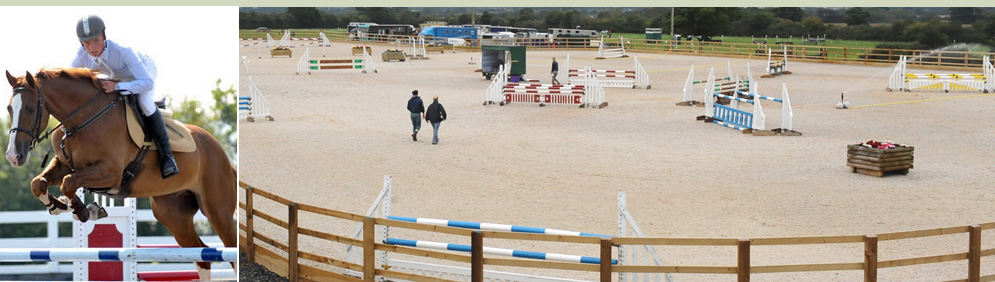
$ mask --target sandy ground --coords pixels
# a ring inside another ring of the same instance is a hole
[[[579,109],[573,106],[521,104],[481,106],[488,82],[467,61],[480,59],[479,52],[429,53],[430,60],[383,63],[379,53],[394,45],[373,45],[378,74],[343,69],[295,76],[295,66],[305,47],[294,48],[294,58],[258,58],[256,45],[240,48],[240,55],[250,58],[249,73],[270,103],[275,122],[240,122],[240,180],[299,202],[357,214],[365,213],[381,188],[384,175],[393,176],[392,215],[523,225],[616,235],[616,193],[627,192],[629,210],[650,237],[750,238],[873,234],[985,223],[995,220],[995,154],[990,146],[995,139],[990,123],[995,95],[846,110],[833,109],[843,90],[854,106],[978,94],[973,92],[885,92],[890,66],[790,62],[791,75],[760,79],[767,58],[753,58],[750,63],[761,94],[780,97],[782,81],[787,84],[794,111],[794,129],[805,134],[799,137],[758,137],[694,120],[705,108],[676,106],[691,64],[695,65],[695,79],[704,80],[711,65],[724,77],[729,60],[736,74],[745,75],[746,59],[667,54],[635,54],[650,73],[652,90],[607,88],[607,109]],[[915,168],[908,174],[880,178],[851,173],[846,165],[846,145],[873,139],[906,143],[916,147]],[[863,243],[810,246],[755,246],[752,251],[752,265],[863,262]],[[967,252],[967,234],[880,243],[880,260]],[[565,51],[529,49],[527,76],[547,81],[552,56],[561,62],[571,53],[571,66],[632,70],[632,59],[593,60],[597,51]],[[404,105],[415,88],[426,98],[437,94],[450,115],[440,128],[440,145],[431,145],[432,127],[425,122],[418,142],[411,142],[411,123]],[[667,265],[735,266],[735,247],[657,247]],[[962,262],[880,269],[879,276],[885,281],[966,279],[967,265]],[[597,246],[488,240],[489,246],[596,256]],[[753,275],[759,281],[804,280],[861,280],[862,271],[825,272]],[[303,226],[342,235],[351,233],[356,224],[305,214],[301,218]],[[469,244],[469,239],[392,229],[391,237]],[[301,246],[318,254],[342,255],[342,246],[304,237]],[[581,279],[597,279],[595,273],[495,268]],[[764,103],[768,129],[780,127],[780,104]],[[349,44],[335,43],[324,50],[329,58],[351,58]],[[734,275],[682,275],[674,275],[678,280],[734,280]],[[285,233],[258,219],[260,231],[279,240],[286,240]],[[256,199],[258,207],[285,219],[287,209]],[[995,274],[995,258],[983,258],[982,275]],[[995,248],[995,231],[983,232],[983,248]],[[311,58],[321,58],[321,48],[311,44]],[[243,68],[240,91],[247,91],[247,76]]]

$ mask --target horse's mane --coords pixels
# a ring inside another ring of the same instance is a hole
[[[36,77],[49,79],[62,77],[76,79],[87,79],[91,81],[94,87],[101,89],[99,80],[96,76],[96,71],[84,68],[43,68],[35,74]]]

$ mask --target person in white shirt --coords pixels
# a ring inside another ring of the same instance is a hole
[[[145,118],[146,126],[150,128],[158,148],[162,178],[166,178],[179,173],[179,171],[170,148],[168,135],[161,114],[156,106],[154,100],[154,93],[157,70],[155,63],[147,56],[127,47],[122,46],[106,38],[104,21],[99,17],[94,15],[90,15],[80,19],[76,26],[76,33],[82,45],[72,63],[72,67],[92,69],[109,76],[110,80],[101,80],[101,86],[106,93],[123,90],[122,94],[129,95],[138,95],[139,106]]]

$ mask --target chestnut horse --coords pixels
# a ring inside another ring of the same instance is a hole
[[[233,217],[236,206],[236,171],[219,142],[208,132],[197,126],[185,125],[191,132],[197,148],[194,152],[176,152],[174,155],[181,173],[162,180],[159,170],[158,154],[148,154],[142,163],[143,169],[135,176],[131,185],[121,185],[126,166],[134,160],[140,149],[129,137],[125,114],[129,109],[119,94],[103,93],[94,72],[88,69],[44,69],[33,75],[27,73],[22,77],[13,77],[8,70],[6,74],[13,91],[8,110],[11,119],[10,142],[5,156],[14,167],[24,165],[32,148],[50,134],[54,157],[31,183],[31,192],[54,214],[72,212],[77,220],[85,222],[92,216],[97,219],[96,211],[87,209],[75,193],[80,188],[118,198],[151,198],[152,213],[173,235],[178,244],[183,247],[207,247],[195,231],[193,217],[199,209],[204,214],[226,247],[235,247],[237,243],[236,223]],[[202,279],[209,279],[210,263],[200,262],[197,267]],[[62,124],[45,134],[50,115]],[[48,187],[60,185],[61,196],[57,199],[48,193]]]

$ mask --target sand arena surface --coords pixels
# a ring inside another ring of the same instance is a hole
[[[480,61],[480,52],[429,53],[430,60],[385,63],[379,60],[382,51],[395,45],[371,45],[379,74],[351,70],[318,71],[310,75],[294,75],[303,47],[293,48],[294,58],[270,58],[264,45],[262,59],[258,59],[256,45],[240,48],[240,55],[250,58],[249,73],[270,104],[275,121],[240,122],[240,180],[298,202],[359,214],[366,211],[381,188],[384,174],[394,177],[393,215],[522,225],[616,235],[616,194],[627,192],[629,210],[650,237],[744,238],[861,235],[995,222],[995,153],[990,145],[995,139],[991,119],[995,96],[988,96],[846,110],[833,109],[844,89],[853,106],[977,94],[973,92],[885,92],[890,66],[791,62],[788,69],[795,74],[761,79],[766,57],[749,60],[761,94],[780,98],[782,81],[787,83],[794,112],[794,129],[805,134],[799,137],[764,137],[744,135],[731,129],[694,120],[705,108],[676,106],[691,64],[695,65],[695,80],[705,80],[711,65],[723,77],[729,60],[736,74],[745,75],[746,59],[667,54],[633,53],[650,73],[652,90],[607,88],[607,109],[581,109],[567,105],[518,104],[481,106],[489,82],[467,60]],[[916,146],[915,167],[909,174],[880,178],[851,173],[846,165],[846,145],[871,139],[896,141]],[[863,244],[754,246],[752,265],[863,262]],[[596,60],[597,51],[528,50],[528,76],[548,82],[552,56],[562,63],[571,53],[571,68],[632,69],[632,58]],[[880,260],[967,252],[967,233],[921,239],[880,242]],[[438,94],[450,117],[441,125],[439,146],[431,146],[432,126],[424,122],[418,142],[412,142],[406,102],[415,88],[428,103]],[[667,265],[736,265],[735,247],[657,247]],[[967,262],[960,262],[879,269],[882,280],[939,280],[967,278]],[[491,239],[487,246],[598,256],[597,245],[525,243]],[[861,280],[862,271],[754,274],[758,280]],[[302,226],[341,235],[353,232],[354,223],[306,214],[301,216]],[[469,239],[392,229],[391,237],[469,244]],[[342,246],[303,237],[300,248],[322,254],[341,256]],[[780,104],[764,101],[768,129],[780,127]],[[324,50],[329,58],[352,58],[349,44],[337,42]],[[286,209],[256,197],[257,208],[286,219]],[[287,234],[258,219],[257,230],[283,242]],[[736,275],[683,275],[674,275],[681,280],[734,280]],[[581,272],[534,272],[541,274],[594,280],[597,274]],[[982,258],[982,275],[995,274],[995,258]],[[995,231],[983,232],[983,249],[995,248]],[[240,91],[247,93],[247,76],[242,69]],[[321,48],[311,44],[311,58],[321,58]],[[532,272],[521,268],[495,268],[501,270]],[[700,87],[694,98],[701,101]],[[558,79],[566,81],[564,69]]]

